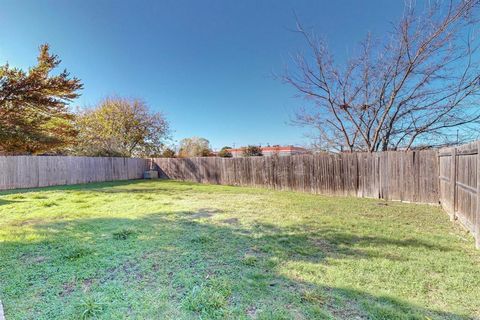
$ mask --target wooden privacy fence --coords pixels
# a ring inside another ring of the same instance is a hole
[[[0,156],[0,190],[23,188],[30,188],[48,186],[76,184],[94,182],[134,179],[142,178],[144,172],[147,167],[147,160],[143,159],[129,158],[99,157],[78,157],[56,156]]]
[[[156,165],[162,177],[180,180],[229,185],[254,186],[285,190],[295,190],[323,194],[378,198],[389,200],[396,200],[420,203],[440,203],[453,220],[457,220],[476,237],[476,246],[480,248],[480,141],[460,146],[436,150],[403,152],[355,153],[284,156],[280,157],[220,158],[153,159],[150,165]]]
[[[428,151],[363,153],[324,154],[241,158],[167,158],[145,159],[125,158],[49,156],[45,157],[29,156],[0,156],[0,190],[133,179],[142,178],[145,170],[154,166],[159,170],[161,177],[180,180],[217,184],[264,187],[283,190],[294,190],[321,194],[366,197],[422,203],[441,203],[452,219],[456,219],[475,235],[477,247],[480,247],[480,141],[461,146]]]
[[[161,176],[173,179],[206,183],[233,185],[266,187],[283,190],[293,190],[324,194],[357,196],[425,203],[439,203],[438,164],[437,151],[418,151],[413,152],[350,153],[334,154],[326,154],[238,158],[157,158],[152,160],[160,172]]]
[[[452,220],[457,220],[475,236],[477,249],[480,245],[480,155],[479,150],[480,146],[480,142],[475,142],[461,146],[441,149],[439,152],[440,200],[442,206],[450,216]]]

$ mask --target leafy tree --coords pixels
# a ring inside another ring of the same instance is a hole
[[[201,153],[201,157],[209,157],[213,155],[213,153],[211,149],[209,148],[205,148],[203,149],[202,149]]]
[[[243,149],[243,156],[246,157],[259,156],[263,156],[262,150],[260,146],[258,146],[250,145]]]
[[[174,150],[170,148],[165,148],[162,153],[162,157],[165,158],[175,158],[176,156],[176,154]]]
[[[44,44],[40,47],[36,65],[26,72],[18,68],[12,68],[8,63],[0,67],[0,152],[13,154],[28,153],[57,152],[73,143],[76,133],[73,121],[74,117],[68,108],[68,104],[79,95],[78,91],[83,87],[79,79],[71,76],[66,70],[56,75],[51,75],[52,71],[62,62],[57,55],[50,54],[48,44]]]
[[[185,138],[180,141],[179,156],[182,157],[200,157],[211,156],[212,152],[211,150],[210,143],[207,139],[199,137],[193,137],[189,138]]]
[[[146,157],[161,154],[164,147],[164,143],[169,134],[169,126],[167,121],[161,113],[156,112],[151,112],[143,100],[114,97],[105,99],[94,108],[88,108],[80,111],[77,119],[78,133],[78,144],[76,148],[76,154],[96,156],[117,156],[132,157],[130,156]]]
[[[218,156],[221,157],[229,158],[234,156],[232,154],[230,151],[231,147],[226,146],[224,147],[218,152]]]

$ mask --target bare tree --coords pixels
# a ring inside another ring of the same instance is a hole
[[[297,23],[297,30],[306,40],[309,54],[299,53],[293,57],[295,67],[293,71],[287,68],[282,80],[297,89],[300,94],[312,103],[298,110],[294,122],[300,125],[310,126],[318,130],[317,140],[326,149],[374,151],[404,148],[408,149],[423,144],[439,144],[457,140],[457,127],[469,138],[479,129],[480,109],[480,59],[478,31],[475,26],[478,21],[479,0],[451,0],[431,4],[419,15],[413,5],[407,5],[403,17],[388,35],[381,41],[376,40],[370,35],[361,43],[357,54],[338,68],[324,41],[320,39]]]

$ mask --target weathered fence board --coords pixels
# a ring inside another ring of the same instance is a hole
[[[148,161],[144,159],[132,158],[83,157],[45,156],[0,156],[0,190],[14,189],[19,188],[29,188],[95,182],[135,179],[142,178],[144,172],[147,167]]]
[[[476,246],[480,248],[480,155],[479,151],[480,147],[480,142],[474,142],[454,148],[444,148],[439,151],[439,167],[440,189],[439,196],[443,207],[450,216],[452,220],[457,220],[476,237]]]
[[[480,248],[480,141],[457,147],[435,150],[404,152],[355,153],[327,154],[240,158],[190,158],[170,159],[164,158],[148,159],[93,157],[70,157],[0,156],[0,190],[133,179],[142,178],[144,170],[155,165],[160,170],[160,177],[181,180],[216,184],[265,187],[280,190],[294,190],[321,194],[366,197],[422,203],[440,203],[453,220],[457,220],[475,235],[477,244]]]
[[[152,159],[160,171],[163,178],[218,184],[263,187],[281,190],[293,190],[323,194],[380,198],[391,200],[397,200],[428,203],[439,203],[438,155],[436,151],[416,151],[408,152],[357,153],[301,155],[273,157],[227,158],[187,158],[170,159],[162,158]]]

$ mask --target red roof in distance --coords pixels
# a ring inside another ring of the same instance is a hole
[[[262,152],[287,152],[298,151],[305,152],[308,150],[306,149],[301,147],[289,146],[275,146],[271,147],[261,147]],[[241,148],[231,149],[228,149],[228,150],[235,153],[244,151],[245,147]]]

